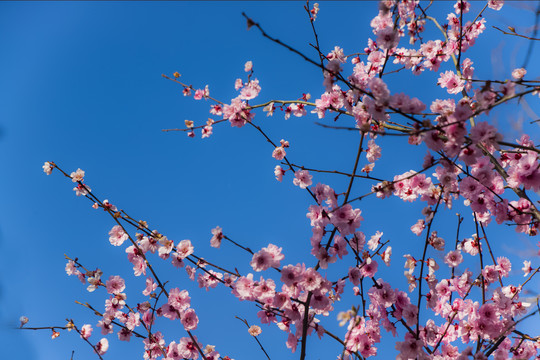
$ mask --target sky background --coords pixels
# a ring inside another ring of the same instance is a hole
[[[273,147],[249,126],[239,129],[221,123],[209,139],[190,139],[183,133],[160,131],[169,128],[183,127],[185,118],[202,125],[207,119],[210,103],[182,97],[181,87],[160,75],[181,72],[181,80],[201,89],[208,83],[212,96],[226,102],[238,95],[234,88],[235,78],[245,78],[244,63],[251,60],[263,91],[253,104],[273,99],[296,99],[309,92],[316,98],[323,92],[321,72],[290,52],[263,38],[254,28],[247,32],[242,10],[274,36],[314,57],[312,32],[302,2],[0,2],[0,155],[3,167],[0,179],[0,336],[6,344],[1,355],[11,359],[70,359],[95,359],[91,349],[74,334],[63,333],[53,342],[48,331],[14,331],[22,314],[30,318],[29,326],[65,325],[67,317],[79,324],[91,323],[94,328],[93,343],[101,339],[94,314],[73,301],[89,302],[102,312],[106,296],[103,290],[90,293],[77,279],[66,277],[64,254],[77,258],[90,269],[101,268],[106,278],[117,274],[129,279],[126,292],[132,304],[143,300],[144,277],[134,279],[123,249],[109,245],[108,232],[114,224],[105,213],[92,209],[88,200],[74,196],[73,183],[56,172],[47,178],[40,168],[45,161],[54,161],[68,173],[83,168],[86,182],[100,199],[106,199],[176,241],[191,239],[198,255],[247,274],[251,256],[226,244],[219,250],[210,247],[211,229],[219,224],[227,235],[255,251],[272,243],[284,248],[284,265],[302,262],[314,267],[314,258],[309,255],[311,230],[305,214],[312,202],[307,193],[292,185],[290,172],[281,184],[274,179],[273,168],[279,163],[271,157]],[[155,258],[154,265],[171,286],[188,289],[201,322],[195,333],[204,344],[215,344],[220,353],[238,359],[265,357],[236,316],[258,325],[254,304],[236,301],[228,289],[200,290],[180,271]],[[292,144],[287,154],[293,163],[324,169],[351,171],[357,147],[357,134],[325,129],[315,125],[316,115],[285,120],[279,111],[272,119],[259,112],[255,119],[275,142],[285,138]],[[474,60],[477,78],[509,79],[512,68],[521,66],[528,42],[501,34],[490,27],[513,25],[519,33],[528,31],[533,22],[533,3],[511,2],[500,13],[487,10],[488,31],[479,38],[477,47],[464,54]],[[392,278],[394,286],[405,287],[401,264],[403,252],[419,256],[424,237],[417,237],[408,230],[421,216],[422,204],[369,198],[355,205],[363,210],[362,230],[369,237],[379,229],[395,250],[391,269],[380,266],[380,275]],[[376,2],[320,2],[321,11],[316,24],[322,49],[327,52],[340,45],[347,54],[362,51],[371,32],[369,21],[377,14]],[[373,175],[387,178],[421,166],[426,147],[407,147],[406,138],[379,138],[384,153]],[[537,145],[540,141],[538,126],[529,124],[540,111],[537,98],[529,98],[528,106],[512,106],[492,112],[489,121],[498,125],[506,140],[513,141],[526,131]],[[515,279],[521,279],[522,257],[533,252],[535,241],[504,226],[493,225],[487,228],[497,252],[513,259]],[[406,92],[428,103],[437,98],[448,98],[446,91],[434,87],[439,73],[416,77],[406,70],[387,79],[391,92]],[[468,237],[475,232],[469,211],[458,204],[435,221],[435,229],[451,244],[455,238],[457,211],[465,216],[460,238]],[[260,340],[274,359],[297,358],[285,346],[286,334],[265,324]],[[308,338],[309,359],[335,359],[342,349],[329,339]],[[107,359],[141,358],[143,347],[135,338],[129,343],[117,342],[113,334]],[[336,314],[359,303],[348,294],[323,325],[342,337],[346,330],[337,326]],[[166,320],[159,323],[169,342],[186,335],[176,324]],[[324,182],[344,192],[347,179],[314,174],[314,183]],[[453,2],[442,2],[432,7],[443,22]],[[372,183],[356,181],[352,191],[356,196],[369,192]],[[394,357],[392,339],[380,347],[381,356]],[[348,264],[328,270],[329,280],[341,276]],[[530,78],[538,78],[538,68],[529,67]],[[472,13],[484,4],[475,1]],[[341,125],[352,126],[350,121],[340,120]],[[540,55],[536,46],[532,59]],[[277,274],[263,273],[277,280]]]

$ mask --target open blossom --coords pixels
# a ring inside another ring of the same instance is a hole
[[[293,179],[293,181],[294,185],[298,186],[303,189],[305,189],[309,186],[312,185],[312,177],[307,170],[301,170],[296,172],[295,173],[295,179]]]
[[[224,236],[222,232],[222,228],[218,226],[216,228],[212,229],[211,233],[213,235],[210,242],[210,245],[215,248],[219,248],[221,244],[222,240]]]
[[[244,70],[245,72],[249,72],[252,71],[253,65],[252,61],[247,61],[245,64]]]
[[[223,114],[224,118],[228,119],[233,127],[243,127],[247,122],[252,120],[255,114],[250,112],[247,108],[247,104],[239,97],[231,100],[231,104],[229,105],[225,104],[223,107]]]
[[[209,136],[213,134],[212,133],[213,127],[210,125],[206,125],[202,130],[202,138],[206,138],[211,137]]]
[[[81,183],[84,179],[85,172],[79,168],[78,167],[77,171],[71,173],[71,177],[73,182],[77,182],[81,181]]]
[[[194,248],[191,243],[190,240],[183,240],[178,243],[177,248],[176,246],[178,256],[182,259],[183,259],[190,255],[194,253]]]
[[[462,261],[463,263],[463,256],[462,256],[460,251],[458,250],[453,250],[455,251],[451,251],[445,256],[444,261],[446,264],[453,268],[454,267],[458,266]]]
[[[488,0],[488,7],[494,10],[499,10],[503,7],[504,3],[504,0]]]
[[[257,79],[255,79],[250,81],[247,85],[243,87],[240,93],[240,99],[245,100],[250,100],[258,96],[261,90],[261,88]]]
[[[277,245],[270,244],[253,255],[252,260],[250,264],[255,271],[263,271],[271,267],[279,268],[280,264],[280,261],[284,259],[284,255],[281,254],[282,248],[275,246]]]
[[[399,42],[399,37],[398,32],[394,30],[392,26],[389,26],[382,29],[377,32],[377,43],[381,49],[391,49],[397,46]]]
[[[255,337],[261,334],[262,332],[261,328],[260,327],[256,325],[252,325],[248,330],[249,334]]]
[[[119,246],[123,244],[123,242],[127,240],[129,237],[128,235],[123,229],[120,225],[115,225],[111,230],[109,233],[109,240],[111,244],[115,246]]]
[[[438,80],[438,84],[443,88],[447,88],[448,93],[452,94],[456,94],[460,93],[463,89],[465,85],[465,81],[459,78],[458,75],[451,71],[447,71],[440,74],[440,78]]]
[[[368,145],[368,149],[366,153],[366,157],[369,162],[371,163],[375,161],[381,157],[381,149],[377,144],[376,145],[374,140],[369,140]]]
[[[199,322],[199,320],[195,312],[192,308],[189,308],[181,314],[181,320],[183,327],[184,325],[185,330],[192,330],[196,329]]]
[[[86,196],[91,190],[87,185],[83,184],[78,184],[77,186],[73,188],[73,192],[74,190],[76,192],[76,196]]]
[[[157,287],[158,286],[157,283],[154,282],[153,278],[149,277],[146,280],[146,285],[145,290],[142,291],[143,295],[147,296],[151,294]]]
[[[262,109],[264,110],[262,111],[267,112],[267,116],[273,116],[273,112],[275,111],[275,107],[273,102],[271,102]]]
[[[517,68],[512,71],[512,77],[517,80],[521,80],[525,75],[527,72],[527,70],[523,68]]]
[[[123,292],[125,288],[125,281],[119,276],[110,276],[106,283],[107,292],[110,294],[117,294]]]
[[[274,170],[274,173],[277,180],[281,182],[283,178],[284,173],[285,175],[285,170],[283,170],[281,166],[277,165]]]
[[[100,355],[104,355],[107,351],[109,347],[109,344],[107,339],[106,338],[102,338],[95,346],[94,348],[96,353]]]
[[[81,338],[86,339],[87,339],[91,336],[93,329],[91,325],[90,324],[86,324],[82,326],[80,330],[80,334]]]
[[[525,260],[523,263],[524,265],[522,269],[524,273],[524,276],[530,275],[528,274],[534,269],[531,266],[531,261]]]
[[[277,160],[281,160],[286,156],[286,152],[283,146],[280,146],[275,148],[271,156]]]

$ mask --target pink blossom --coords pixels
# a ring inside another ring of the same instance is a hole
[[[81,338],[86,339],[87,339],[91,336],[93,329],[91,325],[90,324],[86,324],[82,326],[80,330],[80,334]]]
[[[190,303],[191,299],[187,290],[179,290],[178,288],[174,288],[169,291],[168,304],[178,311],[183,311],[190,307]]]
[[[223,105],[223,115],[225,119],[228,119],[233,127],[243,127],[247,122],[252,120],[254,116],[247,108],[247,104],[242,101],[240,97],[238,97],[234,99],[233,98],[230,105]]]
[[[273,116],[273,112],[275,111],[275,107],[273,102],[270,102],[270,103],[262,109],[264,110],[262,111],[267,112],[267,117],[269,116]]]
[[[244,70],[246,72],[248,72],[252,71],[253,65],[252,61],[248,61],[245,63]]]
[[[120,225],[115,225],[111,230],[109,233],[109,240],[111,244],[115,246],[119,246],[123,244],[123,242],[127,240],[129,237],[128,235],[123,229]]]
[[[261,328],[255,324],[248,329],[249,334],[255,337],[261,334],[262,332]]]
[[[473,256],[477,255],[479,251],[480,245],[476,235],[472,235],[474,236],[471,238],[465,239],[462,244],[462,250]]]
[[[184,337],[180,339],[180,343],[178,345],[178,350],[182,358],[191,359],[192,359],[196,360],[199,356],[199,354],[198,347],[201,348],[202,348],[202,344],[198,342],[196,337],[194,336],[195,341],[197,341],[197,345],[199,345],[200,346],[197,347],[194,341],[189,337]]]
[[[377,247],[383,234],[383,232],[377,231],[376,234],[371,237],[367,244],[369,249],[372,251],[374,251]]]
[[[180,258],[183,259],[190,255],[194,253],[194,248],[192,245],[190,240],[181,240],[176,247],[177,253]]]
[[[298,186],[303,189],[305,189],[309,186],[312,185],[312,177],[307,170],[300,170],[295,172],[295,179],[293,179],[293,181],[294,185]]]
[[[261,271],[265,270],[269,268],[272,260],[272,257],[270,253],[264,250],[261,250],[253,255],[252,262],[251,260],[250,264],[255,271]]]
[[[245,100],[249,100],[253,99],[258,96],[261,90],[261,88],[257,79],[255,79],[250,81],[247,85],[243,87],[240,93],[240,99]]]
[[[143,295],[148,296],[157,288],[157,283],[154,282],[153,278],[150,277],[146,279],[146,285],[145,290],[142,291]]]
[[[106,283],[107,292],[110,294],[117,294],[123,292],[125,288],[125,281],[119,276],[110,276]]]
[[[524,265],[522,269],[524,273],[524,276],[530,275],[528,274],[534,269],[531,266],[531,261],[525,260],[523,263]]]
[[[208,270],[208,271],[198,275],[197,281],[200,288],[204,287],[207,291],[211,288],[215,288],[223,277],[223,274],[221,273],[216,272],[212,270]]]
[[[420,235],[426,226],[425,225],[425,221],[424,219],[420,219],[412,226],[411,227],[411,231],[418,236],[420,236]]]
[[[461,79],[452,71],[447,71],[440,74],[440,78],[438,80],[438,84],[443,88],[447,88],[448,94],[456,94],[460,93],[463,89],[465,85],[465,81]]]
[[[283,178],[284,173],[285,175],[285,170],[283,170],[281,166],[277,165],[274,170],[274,173],[277,181],[281,182]]]
[[[91,190],[87,185],[83,184],[79,184],[72,190],[76,192],[76,196],[86,196]]]
[[[371,258],[367,258],[369,259],[362,265],[361,270],[360,268],[363,277],[369,277],[373,278],[373,277],[377,271],[378,266],[377,262],[372,260]]]
[[[399,37],[398,32],[394,31],[393,26],[389,26],[382,29],[377,32],[377,43],[381,49],[391,49],[397,46],[399,42]]]
[[[354,233],[360,226],[362,220],[361,211],[360,209],[353,209],[349,203],[345,205],[340,207],[331,213],[331,221],[333,225],[335,225],[344,236]]]
[[[213,236],[212,237],[210,241],[211,246],[215,248],[219,248],[221,244],[222,240],[224,236],[222,230],[222,228],[218,226],[216,226],[211,232]]]
[[[366,153],[366,157],[369,162],[373,162],[380,158],[381,156],[381,148],[377,145],[376,145],[374,140],[370,140],[368,143],[368,149]]]
[[[504,0],[488,0],[488,7],[494,10],[499,10],[503,7],[504,3]]]
[[[206,138],[210,137],[211,134],[212,136],[213,127],[210,125],[206,125],[202,130],[202,138]]]
[[[386,85],[383,80],[377,77],[376,78],[372,78],[369,82],[369,86],[377,104],[378,105],[383,105],[388,103],[390,97],[390,93]]]
[[[512,77],[517,80],[521,80],[525,75],[527,72],[528,71],[523,68],[517,68],[512,71]]]
[[[106,338],[102,338],[94,347],[96,353],[100,355],[104,355],[107,351],[109,347],[109,344],[107,339]]]
[[[130,312],[128,316],[128,319],[126,320],[125,325],[130,331],[134,330],[136,326],[137,327],[140,326],[140,313],[136,312],[137,313]]]
[[[85,172],[79,168],[74,172],[72,172],[70,176],[71,176],[73,182],[82,182],[84,179]]]
[[[281,160],[286,156],[286,152],[283,146],[280,146],[275,148],[271,156],[277,160]]]
[[[210,113],[217,116],[221,116],[223,114],[222,110],[222,106],[218,104],[211,106],[211,108]]]
[[[456,250],[448,252],[444,259],[444,262],[451,267],[456,267],[461,263],[463,262],[463,258],[460,251],[459,250]]]
[[[300,282],[302,279],[302,275],[301,270],[299,266],[287,265],[282,268],[281,275],[281,280],[285,285],[289,286],[293,286],[293,284]]]
[[[195,91],[194,98],[195,100],[199,100],[203,99],[204,95],[204,90],[200,89],[198,89]]]
[[[182,324],[187,331],[194,330],[197,328],[197,323],[198,325],[199,320],[195,312],[192,308],[185,310],[181,315],[181,320]]]

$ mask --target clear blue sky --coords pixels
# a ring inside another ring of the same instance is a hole
[[[234,79],[245,76],[244,63],[251,59],[263,90],[255,103],[276,99],[295,99],[308,92],[317,98],[323,90],[320,71],[286,50],[262,38],[255,28],[247,32],[242,10],[262,25],[269,33],[311,55],[312,32],[301,2],[0,2],[0,154],[3,172],[0,178],[0,335],[5,345],[1,355],[11,359],[68,359],[75,349],[74,360],[94,359],[91,349],[74,334],[64,333],[52,342],[49,332],[12,331],[21,315],[29,316],[32,326],[64,325],[68,316],[78,324],[91,323],[95,329],[94,342],[100,338],[96,317],[73,301],[88,301],[102,311],[106,295],[101,291],[90,294],[77,279],[65,276],[64,252],[90,268],[101,267],[107,279],[112,273],[128,277],[132,270],[122,249],[110,246],[107,233],[114,224],[102,211],[93,210],[86,199],[74,197],[72,182],[55,173],[47,178],[40,169],[44,161],[54,161],[69,173],[80,167],[86,171],[86,182],[101,199],[105,198],[174,240],[191,239],[199,255],[249,273],[249,256],[226,245],[220,251],[209,247],[210,229],[220,224],[226,234],[257,251],[271,242],[283,247],[284,264],[315,263],[309,252],[310,227],[305,215],[311,202],[306,193],[293,186],[289,173],[281,185],[273,177],[272,147],[251,128],[234,129],[227,125],[215,127],[210,139],[188,139],[184,133],[163,133],[161,129],[182,127],[186,118],[201,124],[208,118],[209,103],[184,99],[179,86],[160,77],[162,73],[180,72],[183,80],[197,88],[209,84],[211,95],[226,102],[235,96]],[[156,265],[173,285],[192,290],[193,303],[202,322],[196,333],[204,344],[214,344],[220,352],[238,360],[264,357],[235,314],[257,325],[256,308],[250,303],[240,303],[225,289],[202,292],[186,279],[184,271]],[[285,121],[280,113],[268,119],[261,113],[256,118],[273,140],[289,139],[291,160],[305,166],[350,171],[358,142],[354,134],[325,130],[313,124],[315,116]],[[398,199],[369,199],[357,205],[365,212],[362,229],[368,236],[381,229],[394,248],[395,284],[402,284],[401,253],[418,251],[422,241],[407,230],[421,215],[422,204],[404,204]],[[373,2],[321,2],[318,26],[322,48],[327,52],[339,45],[348,53],[363,51],[377,5]],[[509,79],[511,70],[521,64],[527,42],[505,37],[490,28],[470,53],[479,78]],[[425,147],[405,151],[405,139],[380,139],[384,157],[375,167],[382,178],[420,168]],[[433,91],[437,73],[418,78],[404,72],[389,81],[391,92],[405,91],[426,101],[449,96],[443,90]],[[526,129],[536,143],[540,142],[538,128],[526,125],[531,119],[520,107],[514,110],[492,113],[492,121],[498,124],[506,139],[514,140]],[[505,227],[493,227],[498,249],[514,259],[517,277],[521,266],[520,252],[533,248],[529,239]],[[487,12],[488,26],[532,25],[533,14],[508,3],[503,13]],[[285,335],[274,327],[264,326],[260,339],[274,359],[296,358],[284,347]],[[309,359],[335,358],[341,350],[332,341],[309,338]],[[140,358],[143,346],[134,339],[129,343],[111,342],[109,359]],[[455,205],[438,226],[441,235],[451,242],[455,233]],[[128,300],[142,301],[143,278],[128,282]],[[168,342],[186,334],[163,321]],[[317,175],[314,179],[342,189],[345,180]],[[342,336],[345,329],[337,327],[336,312],[322,323]],[[467,210],[461,237],[470,236],[475,230]],[[359,195],[369,191],[370,184],[359,181],[353,190]],[[394,357],[392,342],[380,347],[382,356]],[[443,2],[436,13],[447,14],[453,3]],[[529,68],[532,77],[538,77],[538,68]],[[342,301],[340,311],[355,303]],[[539,114],[538,103],[529,105]],[[532,58],[539,58],[538,46]],[[335,270],[328,277],[343,273]]]

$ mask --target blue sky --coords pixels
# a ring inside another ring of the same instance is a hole
[[[312,56],[316,55],[308,44],[314,40],[301,2],[4,2],[0,4],[0,143],[2,163],[0,221],[0,336],[10,344],[5,357],[19,359],[68,359],[75,349],[74,359],[94,359],[91,349],[73,334],[64,333],[52,342],[49,332],[25,332],[12,330],[21,315],[29,316],[32,326],[64,325],[68,316],[78,324],[98,322],[91,312],[74,303],[75,299],[103,309],[104,292],[88,293],[79,281],[66,276],[64,254],[77,258],[90,268],[100,267],[106,275],[117,274],[128,277],[132,270],[122,249],[110,246],[107,233],[114,224],[102,211],[93,210],[87,200],[75,197],[72,183],[57,173],[45,177],[41,168],[44,161],[54,161],[68,173],[80,167],[86,171],[86,182],[101,199],[106,199],[175,240],[191,239],[200,255],[248,273],[250,256],[228,246],[218,250],[209,247],[210,230],[219,224],[230,237],[256,250],[273,243],[283,247],[286,263],[316,263],[309,253],[310,226],[305,216],[311,198],[293,185],[289,173],[281,185],[273,177],[272,147],[252,129],[217,125],[210,139],[188,139],[184,133],[163,133],[161,129],[182,127],[186,118],[201,124],[207,120],[209,103],[183,98],[180,87],[160,75],[181,72],[181,80],[198,88],[209,84],[211,95],[226,102],[235,97],[234,80],[244,76],[244,62],[252,60],[263,90],[255,103],[276,99],[295,99],[309,92],[316,98],[323,90],[320,71],[293,54],[262,38],[255,28],[247,32],[243,10],[271,34]],[[236,315],[258,324],[254,305],[236,301],[226,289],[199,290],[186,279],[184,271],[157,264],[157,268],[176,286],[189,289],[201,321],[198,337],[232,358],[264,357]],[[310,167],[350,171],[358,142],[354,134],[322,129],[314,124],[315,116],[285,121],[280,113],[269,119],[261,113],[256,118],[274,141],[284,138],[292,144],[288,153],[293,162]],[[375,2],[321,2],[317,25],[322,48],[327,52],[339,45],[348,53],[362,51],[370,34],[369,20],[377,14]],[[394,270],[401,274],[401,252],[412,252],[424,242],[407,229],[421,217],[422,204],[403,204],[399,199],[368,199],[358,204],[364,214],[363,230],[368,236],[381,229],[394,247]],[[478,41],[478,47],[470,51],[479,78],[507,79],[512,69],[521,63],[527,42],[504,36],[490,28]],[[380,139],[384,156],[375,167],[382,178],[420,168],[425,147],[409,149],[405,139]],[[416,78],[404,71],[388,81],[391,92],[407,92],[427,102],[448,96],[444,90],[433,90],[437,73]],[[490,120],[498,124],[506,139],[513,140],[526,130],[537,144],[540,140],[538,129],[527,124],[531,119],[521,106],[493,112]],[[505,227],[491,227],[497,248],[515,260],[514,268],[521,267],[520,252],[532,249],[531,240]],[[487,12],[488,26],[532,24],[533,14],[509,3],[503,13]],[[263,325],[261,340],[273,358],[294,358],[284,346],[286,338],[281,331]],[[341,349],[328,339],[322,342],[311,337],[309,358],[335,358]],[[108,359],[141,356],[142,344],[112,342]],[[455,215],[456,209],[447,211],[436,229],[450,241],[455,234]],[[144,278],[128,282],[128,299],[141,302]],[[313,179],[343,189],[344,179],[319,175]],[[186,334],[162,321],[169,342]],[[336,311],[323,324],[338,334],[345,334],[335,322]],[[462,238],[475,232],[468,212],[464,212],[468,221],[462,227]],[[356,182],[353,192],[360,195],[369,191],[370,183]],[[444,1],[435,11],[446,16],[453,3]],[[356,300],[348,298],[338,305],[345,311]],[[393,345],[387,345],[380,353],[393,356]],[[538,69],[529,68],[530,77],[538,77]],[[539,114],[538,102],[528,104]],[[99,340],[98,328],[91,339]],[[390,275],[389,269],[381,269],[382,274]],[[540,55],[537,46],[532,57]],[[395,284],[404,283],[399,275]]]

